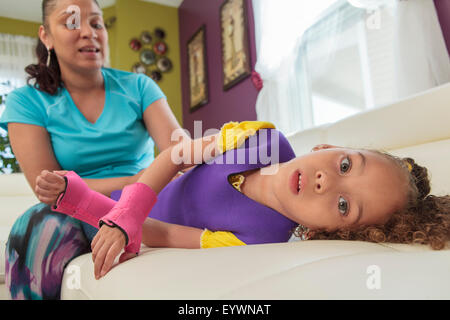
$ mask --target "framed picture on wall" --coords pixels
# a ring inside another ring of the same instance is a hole
[[[251,74],[251,67],[249,49],[249,45],[246,0],[226,0],[220,7],[221,36],[222,44],[223,85],[225,91],[229,89],[247,77]]]
[[[187,45],[188,65],[190,96],[190,112],[194,111],[200,107],[208,103],[209,94],[208,89],[207,62],[206,64],[206,45],[205,36],[206,28],[204,24],[190,39]]]

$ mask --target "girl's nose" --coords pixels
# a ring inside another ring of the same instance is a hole
[[[327,187],[327,179],[326,175],[322,170],[321,172],[320,170],[315,173],[315,181],[314,189],[317,193],[321,194],[325,192]]]

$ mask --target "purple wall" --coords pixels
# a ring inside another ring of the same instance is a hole
[[[179,9],[179,26],[180,34],[182,101],[183,105],[183,127],[189,130],[193,136],[194,120],[201,120],[203,131],[214,128],[219,129],[225,122],[233,121],[256,120],[255,104],[258,93],[249,77],[227,91],[223,90],[221,50],[221,31],[219,13],[220,7],[224,0],[184,0]],[[204,23],[206,27],[206,49],[209,95],[209,103],[190,113],[189,108],[189,84],[188,73],[187,42]],[[256,47],[255,43],[253,9],[250,0],[246,0],[247,4],[251,65],[253,71],[256,60]]]
[[[450,55],[450,0],[434,0],[438,16],[443,33],[447,48],[447,49]]]

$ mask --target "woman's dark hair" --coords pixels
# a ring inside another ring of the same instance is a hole
[[[431,188],[427,169],[419,165],[411,158],[400,158],[387,153],[374,150],[369,150],[375,153],[382,155],[393,161],[407,176],[409,180],[407,194],[408,198],[406,206],[401,210],[392,214],[388,222],[383,225],[376,225],[362,226],[356,230],[348,229],[343,229],[332,232],[328,232],[323,230],[312,230],[310,239],[347,240],[354,240],[375,242],[404,243],[413,243],[428,244],[432,249],[437,250],[444,249],[450,239],[450,195],[442,196],[429,195]],[[410,167],[411,171],[407,168]]]
[[[50,52],[50,63],[48,67],[47,66],[48,52],[46,47],[39,38],[36,48],[36,53],[38,60],[38,64],[31,64],[26,67],[25,70],[29,75],[27,79],[29,85],[31,80],[35,79],[34,87],[39,90],[53,95],[57,93],[62,86],[60,67],[58,61],[57,57],[53,49]],[[42,0],[42,23],[47,32],[49,31],[48,17],[54,9],[58,0]],[[92,0],[99,6],[97,0]]]

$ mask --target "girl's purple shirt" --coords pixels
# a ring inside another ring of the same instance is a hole
[[[226,231],[231,232],[242,241],[247,244],[255,244],[285,242],[289,240],[292,231],[298,224],[274,210],[259,203],[249,198],[235,189],[228,181],[228,175],[268,166],[272,164],[286,162],[296,157],[294,151],[282,133],[275,129],[259,129],[256,134],[248,138],[240,148],[227,151],[208,163],[199,165],[171,182],[159,193],[157,202],[150,212],[149,217],[165,222],[215,231]],[[120,191],[113,193],[112,198],[116,200],[120,197]]]

